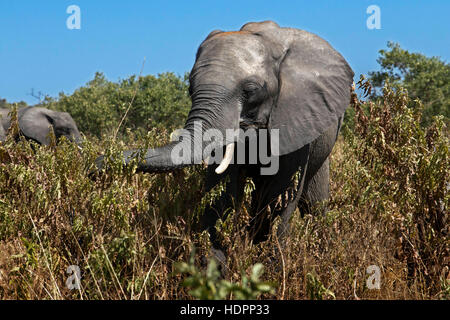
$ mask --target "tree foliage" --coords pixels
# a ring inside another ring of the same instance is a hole
[[[22,101],[15,103],[10,103],[5,99],[0,98],[0,108],[5,108],[10,109],[14,106],[17,105],[18,108],[25,107],[27,106],[27,103],[23,101]]]
[[[145,132],[153,128],[166,128],[171,130],[183,125],[190,107],[190,100],[188,92],[188,78],[186,74],[183,78],[171,73],[162,73],[157,76],[149,75],[140,77],[132,76],[116,83],[107,80],[103,74],[98,72],[93,79],[70,95],[61,92],[58,99],[47,99],[44,104],[53,109],[70,113],[83,133],[99,137],[103,134],[110,134],[117,129],[122,118],[126,115],[119,131],[123,134],[127,127]]]
[[[381,71],[369,72],[370,80],[375,89],[373,98],[377,98],[382,94],[381,90],[388,81],[392,87],[397,89],[401,86],[408,91],[408,94],[412,101],[418,98],[421,100],[424,106],[422,125],[430,125],[432,116],[439,115],[444,115],[444,121],[449,125],[450,115],[450,65],[438,57],[428,57],[419,53],[413,53],[401,48],[399,44],[391,42],[387,42],[388,50],[379,50],[380,56],[377,60],[381,67]]]

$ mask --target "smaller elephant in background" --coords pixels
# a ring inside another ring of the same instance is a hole
[[[41,107],[30,106],[17,110],[17,116],[20,133],[28,139],[36,142],[42,145],[50,145],[50,130],[53,130],[57,141],[60,137],[64,136],[73,142],[80,144],[82,140],[81,135],[73,118],[66,112],[60,112]],[[4,141],[6,139],[6,135],[11,125],[10,109],[1,108],[0,111],[0,141]]]

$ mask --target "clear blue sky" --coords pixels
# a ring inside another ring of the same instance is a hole
[[[250,1],[246,0],[234,1],[189,1],[129,0],[125,1],[81,0],[0,0],[0,97],[12,101],[22,100],[33,104],[38,101],[29,95],[31,88],[54,97],[61,91],[70,93],[91,79],[96,71],[103,71],[108,79],[116,81],[138,73],[146,56],[146,62],[143,74],[154,74],[171,71],[181,75],[191,69],[197,47],[210,31],[215,29],[236,30],[249,21],[273,20],[282,26],[296,27],[315,33],[329,41],[348,61],[357,75],[379,68],[376,62],[378,50],[385,48],[388,40],[398,42],[406,49],[449,60],[450,54],[450,0],[352,0],[344,1],[330,0]],[[70,30],[66,28],[67,7],[74,4],[81,8],[81,30]],[[374,4],[381,8],[381,30],[370,30],[366,27],[367,7]]]

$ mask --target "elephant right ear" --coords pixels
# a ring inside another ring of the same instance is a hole
[[[297,150],[315,140],[332,125],[336,124],[343,115],[350,102],[351,86],[353,82],[353,72],[343,57],[324,40],[317,36],[302,30],[287,28],[280,28],[276,34],[284,41],[285,53],[280,63],[279,70],[279,93],[277,102],[272,111],[269,122],[269,129],[279,129],[279,145],[272,143],[272,150],[275,154],[284,155]]]

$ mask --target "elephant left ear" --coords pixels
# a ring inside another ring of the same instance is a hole
[[[50,130],[53,130],[53,120],[51,114],[48,113],[49,110],[43,108],[37,107],[29,107],[29,109],[24,112],[19,119],[19,127],[24,136],[37,142],[43,145],[50,145],[50,135],[49,137]]]
[[[280,28],[276,34],[279,39],[284,40],[285,52],[279,67],[279,93],[277,102],[272,111],[269,122],[269,129],[279,129],[279,142],[272,141],[272,153],[280,155],[291,153],[312,142],[325,132],[332,125],[336,125],[340,120],[349,104],[354,73],[343,57],[324,40],[317,36],[302,30],[286,28]]]

